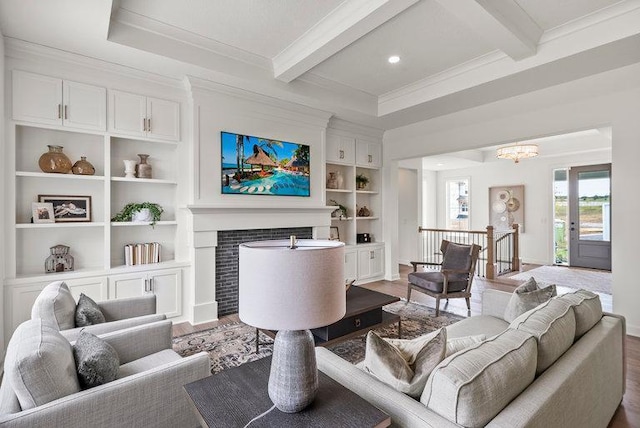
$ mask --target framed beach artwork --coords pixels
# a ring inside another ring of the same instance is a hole
[[[524,185],[514,185],[512,186],[497,186],[489,188],[489,200],[490,222],[496,231],[503,231],[511,229],[514,224],[518,224],[520,232],[524,232]]]
[[[222,194],[265,195],[310,197],[310,146],[301,144],[245,135],[222,131],[221,136],[222,168]]]
[[[54,195],[39,195],[38,199],[40,203],[51,203],[53,207],[53,213],[55,222],[91,222],[91,196],[76,196]]]

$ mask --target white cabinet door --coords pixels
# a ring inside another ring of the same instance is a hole
[[[384,272],[384,250],[382,246],[378,247],[369,247],[358,250],[358,280],[361,280],[379,277],[383,276]]]
[[[62,80],[60,79],[14,70],[13,73],[13,119],[30,122],[34,122],[43,124],[62,125]]]
[[[108,299],[107,284],[107,277],[89,277],[91,278],[66,279],[65,282],[69,288],[75,300],[78,301],[81,293],[84,294],[97,302],[103,301]]]
[[[106,128],[106,89],[104,88],[71,81],[63,81],[63,125],[81,129],[86,129],[104,131]]]
[[[327,139],[327,162],[338,163],[353,164],[355,159],[355,138],[340,136],[338,135],[328,134]]]
[[[122,92],[113,90],[109,92],[109,112],[108,127],[110,132],[119,133],[135,136],[142,137],[146,136],[146,97],[139,95]]]
[[[116,299],[142,296],[148,288],[147,283],[147,277],[145,272],[137,272],[137,273],[117,275],[109,277],[108,284],[109,284],[108,295],[108,299]]]
[[[157,313],[164,313],[168,318],[180,316],[182,312],[182,290],[181,269],[166,270],[153,272],[149,272],[150,287],[152,292],[156,295],[157,309]]]
[[[363,141],[356,141],[356,164],[360,166],[369,167],[380,167],[381,163],[381,145],[374,143],[370,143]]]
[[[358,250],[358,280],[365,279],[371,277],[371,272],[370,259],[372,256],[372,252],[368,249],[362,249]]]
[[[178,103],[171,101],[164,100],[148,97],[146,105],[147,129],[147,136],[151,138],[162,140],[175,141],[179,140],[180,131],[179,127],[180,121],[179,116],[180,112]]]
[[[371,250],[373,252],[373,256],[370,260],[370,271],[371,277],[379,277],[384,275],[384,247],[379,247]]]
[[[351,281],[358,278],[358,273],[357,269],[358,263],[358,256],[356,250],[345,250],[345,261],[344,272],[345,280]]]

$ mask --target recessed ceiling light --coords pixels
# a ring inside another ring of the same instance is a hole
[[[444,166],[444,164],[442,163],[437,163],[436,166]]]
[[[389,57],[388,60],[389,63],[394,64],[398,63],[400,61],[400,57],[394,55]]]

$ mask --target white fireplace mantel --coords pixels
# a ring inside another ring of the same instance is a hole
[[[212,205],[190,205],[186,207],[193,215],[193,232],[229,230],[237,230],[290,227],[329,227],[331,223],[330,213],[336,209],[331,206],[295,206],[247,207]]]
[[[336,208],[331,206],[279,206],[245,207],[222,205],[189,205],[185,207],[190,213],[192,218],[189,244],[192,254],[192,268],[190,274],[193,287],[190,322],[194,325],[218,319],[218,306],[215,293],[215,259],[219,231],[238,230],[311,227],[313,238],[322,239],[328,239],[331,222],[331,213]]]

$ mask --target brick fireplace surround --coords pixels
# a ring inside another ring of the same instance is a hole
[[[330,214],[333,208],[325,206],[315,207],[272,207],[260,208],[248,207],[244,208],[207,205],[188,206],[191,216],[190,249],[193,263],[188,283],[193,285],[190,293],[186,294],[191,314],[190,321],[193,325],[215,320],[222,315],[237,312],[237,243],[255,240],[287,238],[293,230],[300,238],[328,239],[331,220]],[[235,257],[235,272],[229,267],[229,257]],[[234,277],[235,284],[227,283]],[[232,287],[235,287],[236,296],[233,295]]]

